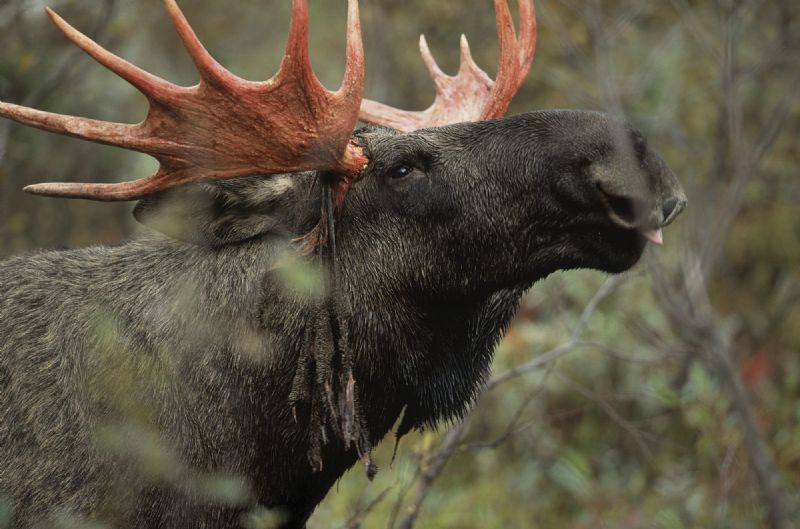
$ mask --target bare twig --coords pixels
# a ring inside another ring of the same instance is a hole
[[[648,438],[653,441],[658,439],[652,434],[641,430],[625,418],[610,404],[606,398],[582,386],[562,373],[559,377],[567,383],[574,391],[590,401],[597,403],[604,412],[616,423],[627,432],[628,432],[637,444],[642,453],[648,461],[653,460],[653,454],[643,438]]]
[[[74,46],[70,46],[63,56],[58,65],[46,79],[21,102],[22,106],[35,107],[49,96],[68,79],[93,62],[86,60],[81,62],[77,59],[83,54],[80,49]],[[117,0],[104,0],[102,12],[88,34],[94,41],[102,41],[116,6]],[[0,162],[4,159],[13,122],[9,120],[1,120],[0,125]]]
[[[504,432],[493,440],[484,442],[464,444],[460,451],[464,451],[476,449],[495,448],[499,446],[517,434],[539,423],[538,421],[528,421],[520,426],[519,423],[525,410],[534,399],[541,394],[545,387],[544,380],[530,391],[515,411]]]
[[[767,513],[768,522],[771,529],[782,529],[790,527],[784,504],[782,488],[780,482],[780,474],[769,451],[763,432],[757,420],[752,404],[730,355],[730,351],[718,332],[712,332],[705,346],[717,373],[726,387],[732,399],[732,405],[737,415],[744,434],[744,440],[751,466],[756,477]]]
[[[710,229],[705,239],[702,261],[704,274],[708,277],[714,268],[722,252],[723,246],[744,202],[745,192],[753,178],[758,175],[760,166],[779,136],[791,113],[790,109],[800,96],[800,74],[796,74],[789,88],[769,113],[767,121],[753,145],[752,149],[733,149],[734,162],[734,180],[728,189],[726,198],[723,202],[724,206],[716,222],[709,222],[707,226],[713,226],[714,230]]]
[[[400,491],[394,503],[386,525],[389,529],[393,529],[396,525],[405,501],[406,497],[413,487],[419,477],[420,470],[418,467],[415,475]]]
[[[394,485],[390,485],[364,506],[356,511],[344,524],[340,526],[340,529],[359,529],[365,517],[379,504],[387,497],[389,493],[394,487]]]
[[[736,447],[729,446],[723,459],[719,466],[720,483],[719,488],[719,494],[720,498],[717,515],[719,522],[724,522],[728,517],[728,509],[730,492],[733,484],[730,478],[731,471],[736,458]]]
[[[721,50],[717,42],[712,39],[703,24],[697,16],[694,9],[689,5],[688,0],[671,0],[672,5],[681,16],[685,25],[697,42],[715,62],[719,62],[722,55]]]
[[[447,433],[440,447],[420,464],[420,484],[414,499],[409,507],[406,515],[399,525],[400,529],[411,529],[417,521],[420,509],[428,495],[431,487],[444,469],[447,463],[456,452],[467,431],[467,422],[462,422]]]
[[[579,340],[600,302],[628,279],[628,275],[610,276],[596,292],[587,304],[574,328],[568,341],[524,363],[514,367],[494,377],[487,385],[486,390],[492,390],[507,381],[532,371],[539,369],[576,348],[579,344]]]

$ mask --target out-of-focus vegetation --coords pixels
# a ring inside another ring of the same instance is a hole
[[[402,440],[395,463],[389,438],[375,456],[382,470],[371,484],[359,467],[344,477],[313,516],[309,527],[412,527],[718,528],[791,527],[800,517],[800,65],[800,4],[783,0],[589,0],[538,0],[539,45],[532,73],[511,107],[511,112],[558,107],[590,108],[625,114],[641,128],[687,188],[690,209],[667,231],[665,247],[650,249],[638,270],[603,287],[605,278],[597,272],[558,273],[533,289],[496,356],[495,375],[522,364],[528,370],[492,386],[466,421],[451,432],[413,434]],[[0,122],[0,256],[36,249],[111,243],[135,232],[128,206],[36,198],[21,194],[22,186],[41,181],[117,181],[148,175],[156,166],[145,157]],[[39,0],[1,0],[0,5],[0,99],[65,113],[132,122],[143,118],[147,103],[130,87],[74,49],[47,20]],[[457,70],[457,36],[469,35],[477,62],[493,74],[496,55],[492,2],[453,0],[363,1],[362,18],[367,56],[367,97],[405,108],[423,108],[433,100],[433,90],[416,49],[417,35],[423,31],[444,70]],[[179,83],[192,84],[197,78],[158,0],[53,0],[50,4],[75,25],[96,36],[104,45],[152,72]],[[235,3],[184,0],[180,3],[205,43],[221,62],[245,78],[264,79],[277,70],[288,26],[289,1],[239,0]],[[328,87],[339,86],[343,64],[345,5],[311,0],[311,53],[316,72]],[[253,512],[246,525],[260,528],[262,517]],[[9,509],[0,499],[0,528]]]

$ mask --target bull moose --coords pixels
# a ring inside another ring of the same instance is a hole
[[[441,73],[422,38],[421,52],[438,91],[432,108],[411,113],[363,99],[364,66],[357,0],[349,0],[345,76],[339,91],[326,91],[312,72],[307,52],[307,0],[294,0],[288,46],[278,74],[267,82],[244,81],[220,66],[203,47],[174,0],[165,0],[166,8],[199,73],[199,85],[182,88],[146,72],[107,51],[49,10],[50,17],[72,42],[147,96],[151,109],[142,124],[130,125],[52,114],[0,101],[0,116],[48,131],[147,153],[161,162],[156,174],[133,182],[106,184],[63,183],[30,185],[26,191],[43,195],[100,200],[139,200],[133,215],[151,230],[140,238],[116,246],[33,253],[0,262],[0,496],[11,502],[13,527],[47,526],[63,514],[117,528],[239,528],[244,513],[258,506],[280,512],[282,528],[301,527],[337,479],[359,460],[374,474],[371,450],[400,418],[398,434],[464,415],[476,398],[488,374],[494,348],[512,318],[522,294],[538,280],[557,270],[590,268],[616,274],[636,264],[648,242],[662,244],[662,229],[684,209],[687,199],[673,174],[639,132],[622,119],[593,111],[547,110],[502,117],[532,64],[537,28],[531,0],[520,0],[520,29],[517,33],[506,0],[495,0],[500,56],[496,81],[477,68],[463,39],[461,68],[454,78]],[[207,472],[235,476],[244,492],[232,503],[208,498],[197,483]],[[296,289],[282,279],[288,267],[316,269],[322,289]],[[159,445],[174,457],[143,465],[141,446]],[[356,130],[359,118],[371,125]]]

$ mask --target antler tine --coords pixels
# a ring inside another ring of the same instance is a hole
[[[292,0],[292,15],[285,53],[278,72],[271,82],[278,84],[286,82],[291,78],[308,86],[321,85],[311,67],[308,44],[308,9],[307,0]]]
[[[363,42],[361,36],[359,5],[357,0],[348,0],[347,36],[345,74],[337,94],[360,102],[363,96],[365,69]]]
[[[478,67],[473,58],[471,52],[468,40],[465,34],[462,34],[460,38],[460,58],[459,73],[469,69],[473,75],[476,71],[484,75],[491,83],[491,80],[485,72]]]
[[[47,183],[35,184],[24,187],[24,191],[36,195],[63,198],[79,198],[103,201],[115,201],[134,200],[163,189],[164,175],[160,173],[156,174],[130,182],[115,183],[111,184],[103,183]]]
[[[420,35],[419,44],[420,52],[426,67],[435,85],[438,95],[442,90],[442,78],[448,77],[441,69],[430,51],[426,38],[424,35]]]
[[[71,40],[99,62],[130,82],[147,96],[151,104],[146,120],[136,125],[112,123],[45,112],[0,101],[0,116],[48,131],[121,147],[149,154],[161,162],[156,174],[135,181],[112,184],[52,183],[29,186],[26,191],[44,195],[109,201],[137,199],[184,183],[310,170],[331,170],[341,175],[340,188],[344,190],[369,162],[362,148],[350,140],[357,121],[363,88],[364,66],[357,0],[349,0],[346,69],[342,85],[337,92],[328,91],[319,83],[310,65],[307,46],[307,0],[293,0],[293,21],[286,53],[279,73],[268,82],[247,82],[222,67],[205,49],[174,0],[165,0],[165,6],[201,77],[201,84],[192,88],[179,87],[146,72],[107,51],[51,12],[53,20]]]
[[[137,134],[138,125],[121,124],[47,112],[0,101],[0,117],[8,118],[29,126],[50,132],[69,136],[114,146],[124,146],[132,150],[147,152],[149,145],[146,139],[140,139]]]
[[[419,41],[422,57],[436,87],[436,98],[432,106],[424,111],[403,111],[369,100],[362,101],[360,117],[363,121],[387,126],[406,131],[464,121],[482,120],[502,116],[528,72],[533,59],[536,41],[536,23],[532,0],[519,0],[520,22],[520,38],[517,37],[507,0],[495,0],[500,56],[498,62],[497,82],[493,81],[474,62],[465,35],[461,39],[461,60],[458,74],[453,77],[444,74],[433,59],[424,37]]]
[[[535,54],[537,34],[537,24],[534,6],[532,0],[525,0],[520,3],[520,30],[519,39],[523,52],[520,58],[520,66],[527,65],[526,73],[530,68]]]
[[[499,55],[497,81],[490,101],[484,110],[481,119],[490,119],[504,115],[514,95],[522,84],[530,69],[534,57],[537,31],[533,5],[531,0],[519,0],[520,16],[520,39],[517,36],[507,0],[495,0],[496,21],[499,45]]]
[[[46,12],[54,24],[64,33],[67,38],[102,65],[128,82],[149,98],[153,98],[161,94],[173,92],[179,89],[179,87],[145,71],[110,52],[68,23],[53,10],[47,6]]]
[[[238,78],[232,74],[215,60],[205,48],[199,39],[175,0],[164,0],[165,7],[189,55],[201,76],[202,80],[218,85],[234,84]]]
[[[472,56],[469,44],[466,35],[462,34],[460,40],[460,59],[459,74],[455,77],[469,75],[479,80],[489,87],[493,86],[494,82],[475,62]]]

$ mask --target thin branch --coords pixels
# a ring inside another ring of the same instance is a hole
[[[414,477],[400,490],[390,513],[386,526],[391,529],[395,527],[404,503],[406,497],[413,487],[420,475],[420,468],[417,467]]]
[[[718,332],[712,332],[710,341],[705,346],[717,373],[726,387],[732,399],[732,405],[737,415],[744,434],[744,440],[751,466],[758,482],[762,500],[766,508],[769,527],[773,529],[785,529],[790,527],[785,507],[779,471],[769,451],[762,429],[757,420],[753,406],[730,355],[730,351]]]
[[[528,393],[516,410],[503,433],[491,441],[477,443],[463,444],[459,450],[464,451],[476,449],[491,448],[496,448],[517,434],[522,432],[535,425],[540,424],[538,420],[528,421],[520,426],[519,424],[524,412],[533,400],[542,393],[545,388],[544,380]],[[550,368],[548,375],[553,371]]]
[[[710,32],[705,29],[696,14],[694,9],[690,6],[687,0],[671,0],[672,5],[681,16],[683,22],[690,32],[694,37],[696,42],[704,49],[714,62],[719,62],[722,55],[722,53],[718,45],[709,35]]]
[[[718,218],[714,218],[715,208],[710,208],[698,224],[705,229],[704,237],[698,244],[702,271],[706,278],[711,274],[722,252],[729,233],[744,203],[745,192],[749,184],[758,173],[761,164],[778,138],[789,116],[791,107],[800,95],[800,73],[794,74],[786,92],[767,113],[769,117],[749,149],[742,133],[741,102],[737,89],[741,79],[738,61],[738,53],[741,40],[743,19],[760,4],[760,0],[749,0],[735,3],[726,8],[725,43],[721,73],[720,71],[722,100],[717,120],[718,126],[713,166],[706,185],[705,196],[713,197],[730,171],[734,175],[716,212]]]
[[[82,61],[78,60],[83,53],[79,48],[72,46],[63,56],[59,64],[45,80],[19,104],[29,107],[35,107],[48,97],[66,81],[88,65],[94,63],[90,61]],[[117,0],[105,0],[103,12],[93,26],[88,34],[92,40],[98,41],[102,40],[105,33],[110,25],[110,21],[116,7]],[[8,141],[14,122],[5,119],[0,122],[0,162],[5,158]]]
[[[340,529],[359,529],[365,517],[379,504],[387,497],[389,492],[394,488],[394,484],[387,487],[366,505],[355,512],[344,524],[340,526]]]
[[[647,461],[653,461],[653,455],[650,449],[645,442],[643,438],[648,438],[652,441],[658,439],[651,433],[645,432],[638,428],[620,414],[605,398],[590,390],[582,386],[570,378],[562,374],[558,375],[575,391],[586,399],[598,404],[609,417],[622,428],[629,433],[636,443]]]
[[[717,519],[720,524],[728,519],[728,509],[730,493],[733,486],[733,481],[730,476],[735,461],[736,447],[729,446],[722,461],[718,466],[719,477],[719,495],[720,499],[718,508]]]
[[[490,391],[509,380],[515,378],[532,371],[537,370],[576,348],[579,344],[579,340],[599,304],[622,284],[628,280],[629,275],[616,275],[608,278],[596,292],[585,307],[579,319],[574,328],[568,341],[526,362],[512,368],[494,377],[486,386],[486,391]]]
[[[450,459],[456,452],[467,431],[467,422],[463,422],[448,432],[439,448],[421,464],[420,484],[413,502],[408,508],[408,512],[398,528],[402,529],[410,529],[415,525],[422,505],[427,497],[432,486],[443,470]]]

